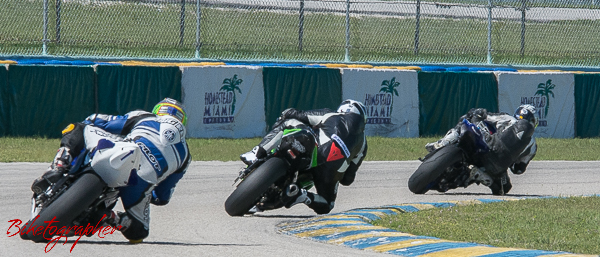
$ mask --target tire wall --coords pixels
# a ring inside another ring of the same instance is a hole
[[[188,138],[242,138],[263,136],[284,109],[291,107],[301,109],[336,108],[343,99],[350,98],[364,102],[369,110],[369,121],[366,127],[367,136],[400,137],[441,136],[458,122],[459,117],[471,108],[482,107],[491,111],[512,113],[519,104],[534,101],[544,113],[544,124],[536,129],[537,137],[564,138],[600,136],[600,73],[553,72],[479,69],[435,70],[411,66],[407,68],[389,67],[360,67],[316,65],[297,66],[211,63],[137,64],[99,63],[88,65],[56,65],[49,63],[24,64],[8,63],[0,67],[0,136],[40,136],[59,139],[61,130],[71,122],[80,121],[92,113],[122,114],[138,109],[150,111],[155,103],[166,97],[181,100],[186,106],[188,114]]]

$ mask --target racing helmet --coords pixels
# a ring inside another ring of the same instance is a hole
[[[359,115],[364,118],[364,119],[366,123],[367,116],[367,112],[366,108],[364,104],[358,101],[357,101],[349,99],[343,101],[340,105],[337,110],[338,113],[354,113]]]
[[[536,108],[532,105],[527,104],[523,104],[518,107],[515,112],[514,117],[517,119],[523,119],[529,121],[535,127],[539,126],[538,125],[538,120],[535,116],[536,112]]]
[[[165,98],[153,107],[152,113],[159,116],[169,115],[177,119],[185,126],[187,122],[187,117],[186,112],[182,104],[178,101],[174,99],[169,98]]]

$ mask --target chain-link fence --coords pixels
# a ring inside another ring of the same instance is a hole
[[[208,60],[331,62],[481,64],[543,65],[600,67],[600,0],[444,0],[438,1],[302,0],[41,0],[0,0],[0,56],[63,56],[81,58]]]

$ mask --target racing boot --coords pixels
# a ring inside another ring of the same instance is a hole
[[[493,196],[494,195],[505,195],[509,192],[512,187],[508,174],[505,172],[500,178],[494,179],[493,185],[489,186],[489,187],[492,191]]]
[[[65,147],[58,148],[57,154],[54,159],[47,171],[40,177],[34,180],[31,189],[35,194],[39,194],[47,190],[50,185],[57,182],[64,174],[68,172],[72,161],[72,157],[69,153],[69,149]]]
[[[488,187],[492,185],[493,181],[492,177],[490,176],[485,172],[485,168],[480,168],[473,165],[469,165],[468,167],[471,171],[470,172],[470,179],[476,182],[483,184],[484,186],[488,186]]]
[[[304,189],[300,189],[297,185],[293,184],[291,184],[286,190],[282,198],[285,203],[285,208],[290,208],[295,205],[301,203],[308,205],[312,202],[310,198],[308,196],[308,192]]]
[[[90,214],[89,219],[89,225],[93,226],[102,227],[110,226],[114,226],[119,218],[118,214],[111,210],[105,209],[101,209],[103,210],[100,210],[95,213]],[[85,236],[90,237],[94,235],[93,233],[87,233]]]
[[[257,161],[260,158],[264,158],[262,157],[266,156],[266,152],[264,148],[260,146],[255,146],[252,150],[241,155],[240,154],[240,158],[246,165],[250,165]]]
[[[132,226],[132,224],[133,220],[128,216],[126,212],[117,212],[116,215],[112,215],[111,217],[105,219],[106,224],[115,228],[125,235],[126,232],[128,228]],[[129,239],[128,237],[129,243],[134,244],[142,243],[144,239]]]

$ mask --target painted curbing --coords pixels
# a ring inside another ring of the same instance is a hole
[[[498,247],[474,243],[450,241],[428,236],[419,236],[401,232],[384,227],[370,224],[371,221],[379,219],[386,215],[393,215],[435,208],[446,208],[454,206],[505,201],[497,199],[478,199],[474,200],[439,202],[432,203],[426,202],[397,205],[389,205],[373,208],[367,208],[355,209],[340,213],[323,215],[297,222],[280,223],[277,228],[279,233],[305,238],[329,244],[342,245],[354,248],[402,256],[441,257],[457,256],[464,257],[478,256],[493,257],[504,257],[523,256],[527,257],[548,256],[556,257],[563,256],[599,256],[597,255],[584,255],[565,252]],[[524,198],[506,200],[520,200]]]

